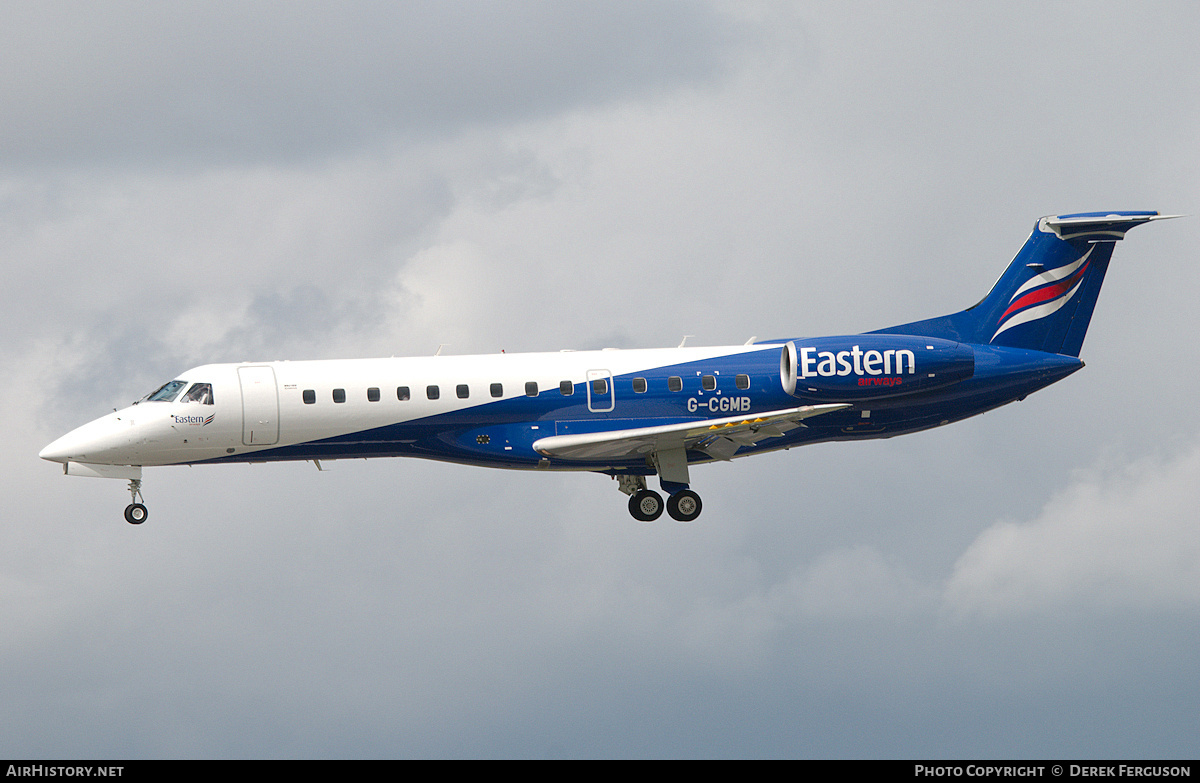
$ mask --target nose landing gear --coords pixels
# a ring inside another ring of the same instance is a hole
[[[148,511],[142,500],[140,479],[131,479],[129,483],[129,489],[131,496],[132,503],[125,508],[124,515],[127,522],[134,525],[140,525],[148,518]]]

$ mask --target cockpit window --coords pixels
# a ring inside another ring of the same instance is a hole
[[[187,384],[184,380],[174,380],[167,383],[151,394],[144,398],[145,401],[156,402],[160,401],[169,402],[173,400],[177,395]]]
[[[212,388],[210,383],[195,383],[182,398],[180,402],[187,403],[198,403],[208,405],[214,404]]]

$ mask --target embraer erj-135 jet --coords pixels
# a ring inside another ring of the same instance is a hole
[[[1020,399],[1082,368],[1079,354],[1114,246],[1132,227],[1167,216],[1150,211],[1044,216],[988,296],[963,312],[857,335],[753,341],[738,346],[284,362],[212,364],[188,370],[136,403],[77,428],[41,450],[40,457],[63,464],[65,474],[128,479],[133,502],[124,510],[127,521],[139,525],[148,515],[140,497],[143,466],[310,460],[409,456],[499,468],[590,471],[615,477],[635,519],[652,522],[665,510],[681,523],[697,519],[702,500],[690,487],[690,466],[820,442],[890,437],[948,424]],[[656,475],[667,499],[647,486],[647,477]]]

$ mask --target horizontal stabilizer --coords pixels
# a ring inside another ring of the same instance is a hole
[[[1044,217],[1040,221],[1043,225],[1043,230],[1048,229],[1064,240],[1076,239],[1115,240],[1123,239],[1126,232],[1134,227],[1151,221],[1181,217],[1181,215],[1162,215],[1155,212],[1128,212],[1124,213],[1084,213]]]

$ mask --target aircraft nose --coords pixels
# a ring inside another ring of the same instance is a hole
[[[117,456],[111,452],[122,447],[126,439],[117,420],[110,415],[84,425],[71,431],[49,444],[39,452],[39,457],[46,460],[63,463],[68,462],[106,462],[108,457]]]
[[[57,439],[42,449],[39,453],[39,457],[45,460],[57,462],[64,462],[68,461],[71,455],[72,451],[65,442],[68,439],[64,436]]]
[[[87,443],[89,439],[84,436],[85,427],[80,427],[53,441],[39,452],[39,457],[45,460],[57,462],[65,462],[74,460],[79,461],[87,450]]]

